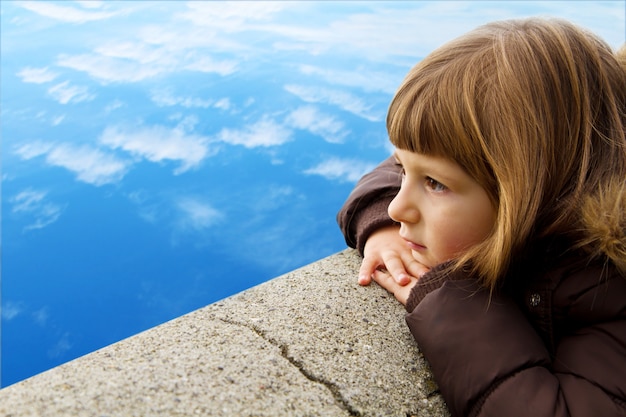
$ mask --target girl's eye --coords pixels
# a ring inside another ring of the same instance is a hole
[[[447,187],[441,183],[430,177],[426,177],[426,183],[427,187],[436,192],[442,192],[448,189],[447,188]]]

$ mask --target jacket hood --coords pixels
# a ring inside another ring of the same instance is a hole
[[[622,275],[626,276],[626,180],[614,178],[609,185],[586,199],[582,206],[581,219],[583,236],[579,245],[591,254],[593,258],[606,257],[614,263]]]

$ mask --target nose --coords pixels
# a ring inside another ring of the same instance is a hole
[[[407,188],[403,184],[395,198],[391,202],[388,208],[388,214],[394,221],[402,223],[417,223],[420,218],[420,214],[417,205],[412,201],[411,194]]]

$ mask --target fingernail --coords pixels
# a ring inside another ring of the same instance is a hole
[[[359,275],[358,279],[358,283],[361,285],[363,285],[367,283],[367,276],[365,275]]]

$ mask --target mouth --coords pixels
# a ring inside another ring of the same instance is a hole
[[[403,236],[401,236],[405,241],[408,247],[412,250],[420,252],[425,250],[426,248],[425,246],[412,241],[408,239]]]

